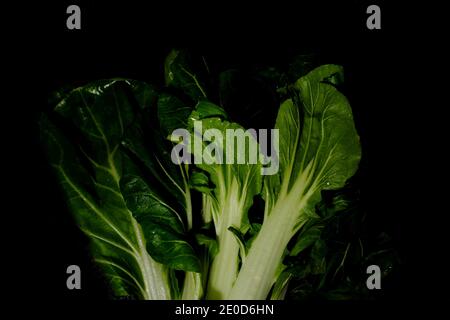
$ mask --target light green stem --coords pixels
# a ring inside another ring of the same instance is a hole
[[[286,247],[292,235],[291,231],[293,222],[292,216],[296,209],[287,207],[282,205],[274,206],[274,208],[271,213],[263,224],[259,233],[252,245],[246,257],[245,263],[242,266],[236,281],[232,289],[226,298],[236,300],[259,300],[266,299],[271,288],[276,279],[275,278],[276,273]]]
[[[223,205],[221,205],[222,211],[220,215],[220,224],[216,231],[219,250],[217,255],[214,259],[211,266],[208,284],[207,299],[214,300],[224,299],[229,293],[237,277],[239,262],[239,245],[232,232],[227,229],[231,226],[240,229],[243,214],[242,204],[239,203],[237,194],[234,193],[229,195]]]
[[[190,272],[186,272],[185,278],[184,281],[183,290],[181,299],[184,300],[198,300],[202,298],[203,294],[202,280],[201,275],[200,273]]]
[[[230,291],[237,276],[238,268],[238,260],[239,246],[233,234],[228,231],[222,237],[218,238],[219,242],[219,251],[211,266],[208,284],[208,292],[207,299],[212,300],[217,300],[224,299]]]
[[[170,289],[167,285],[168,281],[167,273],[164,266],[154,261],[147,252],[145,245],[145,240],[140,226],[135,219],[132,219],[133,226],[136,236],[138,245],[139,255],[137,259],[140,266],[145,287],[145,292],[143,292],[144,298],[147,300],[170,300]]]

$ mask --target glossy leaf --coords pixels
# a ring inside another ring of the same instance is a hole
[[[185,239],[183,222],[185,211],[179,209],[178,203],[183,203],[183,189],[173,194],[170,201],[160,193],[161,185],[175,185],[175,178],[169,176],[168,152],[164,145],[164,136],[154,134],[152,148],[145,144],[145,124],[147,112],[155,112],[156,92],[152,87],[133,81],[116,79],[96,82],[74,90],[58,103],[55,110],[62,118],[52,115],[52,122],[45,117],[41,119],[41,130],[51,164],[55,167],[58,178],[65,192],[69,204],[78,224],[91,241],[93,258],[102,266],[117,295],[131,295],[137,298],[152,299],[169,299],[170,295],[167,267],[191,271],[199,271],[199,262],[192,248]],[[171,163],[171,171],[180,175],[176,165]],[[148,185],[142,178],[142,173],[151,178]],[[168,170],[161,170],[163,162]],[[51,122],[61,123],[58,128]]]
[[[135,176],[125,176],[121,183],[122,185],[122,191],[128,207],[132,211],[135,218],[141,225],[144,231],[147,242],[147,249],[155,260],[168,266],[175,269],[197,272],[200,272],[200,268],[199,261],[195,254],[194,250],[183,236],[184,230],[182,221],[178,213],[152,191],[148,185],[139,177]]]
[[[253,242],[229,298],[234,299],[260,299],[266,297],[271,287],[279,262],[284,256],[286,247],[292,236],[312,218],[317,218],[316,205],[321,199],[321,191],[341,188],[357,169],[361,153],[358,135],[356,131],[350,106],[346,98],[331,85],[324,81],[342,72],[342,68],[334,65],[325,65],[315,69],[296,81],[294,96],[281,104],[275,126],[279,131],[279,174],[264,177],[264,198],[266,202],[265,220],[257,237]],[[264,261],[270,261],[269,267]]]
[[[90,239],[93,258],[103,269],[110,281],[116,295],[130,295],[136,298],[153,299],[170,299],[170,292],[166,284],[167,275],[165,267],[155,262],[146,251],[144,232],[127,207],[119,186],[121,176],[123,156],[119,149],[120,140],[125,128],[131,121],[131,107],[121,89],[124,84],[119,81],[102,81],[73,91],[57,105],[55,110],[76,126],[74,130],[79,132],[80,145],[74,143],[62,133],[64,127],[59,128],[52,124],[47,117],[43,116],[40,121],[42,138],[45,143],[49,160],[55,169],[56,174],[67,198],[68,204],[79,226]]]

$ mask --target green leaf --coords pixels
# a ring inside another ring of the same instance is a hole
[[[183,236],[183,224],[181,218],[176,211],[158,197],[140,177],[128,175],[124,177],[121,182],[123,194],[128,208],[132,211],[135,218],[141,225],[146,236],[147,244],[147,250],[156,261],[178,270],[183,270],[196,272],[200,272],[200,264],[193,249]]]
[[[147,83],[139,81],[131,80],[126,80],[129,85],[135,99],[140,110],[147,111],[154,111],[158,98],[160,94],[157,89],[153,86]]]
[[[193,171],[191,175],[190,176],[189,184],[191,188],[208,195],[210,196],[212,195],[212,191],[214,187],[211,183],[210,179],[209,178],[204,172],[198,171]]]
[[[160,95],[158,102],[158,117],[164,137],[167,137],[172,134],[173,131],[180,128],[186,128],[189,115],[192,113],[193,108],[188,106],[176,96],[165,93]]]
[[[147,248],[151,255],[155,260],[168,266],[174,269],[196,272],[200,272],[200,264],[198,259],[195,254],[194,250],[182,235],[173,232],[169,226],[157,223],[147,217],[143,217],[137,219],[142,226],[147,239]]]
[[[231,196],[236,197],[238,202],[236,205],[246,212],[253,202],[253,196],[259,193],[261,188],[261,169],[259,147],[254,136],[250,133],[246,136],[245,143],[245,150],[239,150],[237,146],[236,138],[232,137],[235,140],[227,139],[226,130],[237,130],[242,132],[246,131],[240,125],[226,120],[226,115],[222,108],[210,102],[200,102],[189,118],[189,123],[188,128],[191,133],[191,138],[190,151],[194,155],[194,159],[202,159],[202,163],[195,162],[196,166],[209,174],[210,180],[214,185],[214,197],[216,200],[216,208],[223,207],[226,203],[222,202]],[[223,138],[212,141],[212,139],[203,139],[200,150],[194,144],[194,139],[202,137],[205,131],[211,129],[218,130]],[[221,156],[211,156],[211,153],[204,152],[204,149],[209,146],[215,148]],[[250,155],[250,150],[255,150],[256,154],[256,163],[249,163]],[[194,126],[194,121],[201,122],[202,128],[202,132],[197,132]],[[235,226],[240,226],[242,222],[248,217],[236,215],[241,221],[237,220]],[[220,158],[222,163],[213,163]],[[232,158],[227,160],[226,157],[232,155]],[[239,193],[240,189],[242,193],[235,195],[231,193]],[[246,160],[241,165],[241,159]],[[215,221],[216,228],[219,224]],[[231,186],[237,184],[234,188]],[[228,226],[223,229],[227,230]]]
[[[244,236],[241,231],[236,228],[232,226],[231,226],[227,229],[231,232],[232,232],[236,239],[239,245],[240,249],[240,255],[242,260],[244,261],[247,253],[247,248],[245,242]]]
[[[322,274],[326,272],[326,261],[327,247],[326,243],[322,240],[317,240],[314,244],[312,248],[311,255],[311,269],[313,274]]]
[[[167,139],[169,132],[176,126],[181,125],[185,126],[189,114],[184,113],[180,108],[190,110],[181,101],[170,95],[162,93],[160,97],[152,99],[153,104],[148,107],[143,113],[136,114],[134,123],[127,131],[124,137],[122,144],[125,149],[142,163],[150,174],[148,184],[157,196],[167,203],[172,203],[171,207],[178,214],[188,230],[192,228],[192,204],[189,186],[189,174],[187,166],[180,164],[173,164],[171,157],[171,152],[173,147],[173,143]],[[140,86],[135,94],[142,97],[146,91],[148,97],[153,93],[152,87]],[[160,117],[155,117],[157,112]],[[164,110],[162,115],[160,110]]]
[[[132,80],[114,79],[95,82],[71,91],[58,103],[55,110],[61,117],[51,113],[51,121],[43,115],[41,122],[41,130],[50,163],[55,167],[58,179],[65,192],[69,206],[80,227],[91,241],[93,258],[102,266],[105,274],[109,279],[116,295],[131,295],[137,298],[150,299],[169,299],[170,294],[168,267],[196,272],[200,271],[199,262],[185,235],[184,221],[191,222],[190,197],[186,173],[170,161],[170,143],[158,131],[159,126],[150,125],[152,119],[150,115],[156,112],[157,91],[152,87]]]
[[[157,223],[170,227],[174,232],[182,234],[184,230],[182,219],[177,211],[174,209],[151,189],[144,181],[141,177],[129,174],[124,176],[121,180],[121,190],[127,206],[136,218],[140,219],[147,218]]]
[[[259,147],[253,135],[249,132],[245,140],[245,150],[239,149],[234,137],[227,137],[227,129],[239,130],[244,134],[244,129],[238,124],[227,121],[222,108],[209,102],[200,102],[189,118],[188,128],[191,134],[189,148],[194,157],[195,165],[207,173],[214,188],[206,190],[204,203],[209,203],[208,212],[204,216],[212,215],[216,232],[218,239],[219,251],[212,264],[208,284],[208,299],[219,299],[224,298],[231,287],[237,275],[239,262],[239,244],[234,235],[229,231],[229,227],[235,227],[245,232],[249,226],[247,212],[253,202],[253,197],[260,192],[262,182]],[[209,128],[219,135],[215,138],[202,137]],[[256,160],[254,164],[249,162],[251,150],[255,152]],[[207,152],[208,148],[212,148],[216,150],[215,154]],[[196,145],[195,139],[199,139],[200,144]],[[201,129],[195,125],[201,122]],[[229,157],[228,161],[225,157]]]
[[[328,190],[341,188],[347,179],[353,175],[357,168],[360,157],[360,148],[359,139],[353,121],[351,109],[346,98],[332,86],[322,81],[337,73],[342,72],[342,68],[334,65],[326,65],[318,68],[298,80],[295,85],[298,97],[293,100],[286,100],[281,106],[277,119],[276,126],[280,131],[280,169],[278,177],[270,176],[265,180],[266,190],[274,197],[278,197],[281,188],[280,180],[287,192],[291,191],[297,182],[297,189],[302,188],[304,193],[309,189],[311,196],[319,190]]]
[[[250,235],[252,236],[256,236],[260,230],[262,225],[259,223],[252,223],[250,228],[249,231]]]
[[[261,224],[257,223],[251,223],[250,226],[248,234],[249,234],[249,238],[246,243],[246,244],[247,252],[251,246],[253,242],[256,238],[262,226]]]
[[[323,226],[319,225],[315,225],[307,229],[299,234],[298,239],[294,246],[290,252],[291,257],[292,256],[296,256],[301,252],[315,243],[320,237],[322,232]]]
[[[165,63],[165,80],[167,86],[172,86],[184,92],[195,102],[207,98],[205,85],[201,78],[200,69],[204,75],[207,71],[207,67],[204,60],[200,62],[195,60],[187,51],[179,50],[172,50],[166,58]]]
[[[315,69],[296,81],[292,98],[281,103],[277,118],[275,128],[279,130],[279,143],[275,142],[275,149],[279,150],[279,170],[278,174],[265,177],[263,194],[266,202],[265,220],[257,237],[253,242],[229,298],[234,299],[248,298],[261,299],[266,297],[271,287],[271,281],[282,258],[286,247],[293,235],[311,219],[317,219],[316,206],[321,199],[321,191],[326,190],[334,190],[343,187],[347,179],[351,177],[357,169],[361,155],[359,139],[356,131],[350,106],[346,98],[334,87],[325,81],[342,72],[342,67],[331,65],[325,65]],[[321,272],[323,265],[318,263],[313,270],[317,273]],[[317,258],[321,252],[316,241]]]
[[[195,236],[198,244],[201,245],[205,246],[207,248],[211,259],[213,259],[216,255],[218,251],[218,247],[217,240],[209,237],[203,234],[196,234]]]
[[[40,119],[41,135],[50,163],[55,169],[56,176],[66,196],[67,202],[80,228],[90,240],[93,259],[103,268],[105,274],[109,279],[115,295],[127,295],[145,299],[170,299],[170,291],[166,284],[167,277],[166,268],[153,260],[147,252],[145,246],[145,236],[141,227],[127,207],[119,186],[122,173],[124,156],[118,148],[125,129],[132,121],[132,109],[123,88],[129,86],[128,82],[120,80],[110,80],[97,82],[74,90],[58,103],[55,111],[67,119],[54,120],[61,125],[57,126],[45,116]],[[67,131],[72,126],[77,135],[72,135]]]
[[[226,119],[229,117],[228,116],[224,110],[224,109],[217,105],[208,101],[201,101],[199,102],[198,102],[190,117],[191,119],[200,120],[206,119],[209,118],[217,118]]]
[[[144,111],[140,113],[135,113],[133,124],[127,128],[121,144],[131,156],[139,160],[144,165],[151,175],[156,181],[152,181],[153,189],[158,191],[164,189],[174,197],[179,203],[181,207],[186,208],[187,196],[185,181],[180,167],[172,162],[170,154],[172,146],[171,142],[166,140],[167,135],[163,135],[161,127],[165,124],[160,124],[156,116],[158,98],[153,97],[154,92],[152,87],[143,85],[133,85],[133,92],[137,98]],[[176,107],[172,104],[167,106],[167,109]],[[144,98],[149,96],[153,98]]]
[[[288,272],[282,272],[275,283],[274,287],[271,294],[270,300],[283,300],[286,294],[289,282],[292,277],[292,274]]]

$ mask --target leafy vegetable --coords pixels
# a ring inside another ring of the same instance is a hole
[[[311,56],[297,58],[286,73],[271,67],[243,78],[237,69],[212,74],[204,58],[197,58],[184,51],[173,50],[165,60],[165,88],[157,88],[142,82],[120,79],[98,81],[58,95],[56,108],[41,118],[42,137],[47,153],[77,224],[90,240],[92,257],[101,266],[115,296],[130,296],[137,299],[271,299],[298,298],[324,291],[323,287],[341,277],[356,247],[354,238],[343,246],[333,246],[330,239],[339,232],[333,229],[339,216],[345,213],[351,203],[338,193],[330,204],[326,195],[344,187],[357,170],[361,154],[360,145],[349,102],[334,86],[343,80],[343,68],[335,65],[323,65],[313,69]],[[270,159],[279,165],[279,171],[263,176],[269,149],[249,124],[260,121],[263,101],[270,101],[263,108],[268,108],[281,101],[272,135]],[[239,148],[239,138],[229,132],[242,133],[245,148]],[[253,89],[243,95],[246,79],[252,82]],[[328,297],[337,297],[345,291],[341,288],[328,293]],[[249,118],[239,124],[235,118]],[[259,99],[251,99],[261,91]],[[254,154],[258,161],[249,161]],[[377,253],[363,259],[373,259]]]
[[[261,166],[257,164],[216,164],[212,163],[214,159],[206,160],[205,162],[196,166],[208,173],[211,180],[215,187],[206,194],[210,203],[209,210],[205,214],[212,216],[218,243],[218,252],[212,263],[208,285],[208,298],[215,299],[225,298],[229,292],[238,272],[238,265],[239,245],[234,236],[229,230],[230,227],[247,231],[248,224],[246,214],[253,201],[253,197],[260,192],[261,184]],[[202,132],[196,132],[193,125],[189,126],[193,134],[202,135],[207,129],[217,129],[224,137],[226,129],[242,129],[239,125],[216,117],[223,115],[223,110],[214,105],[201,102],[197,105],[196,109],[190,116],[191,121],[202,121]],[[237,163],[237,159],[240,155],[234,148],[234,143],[228,140],[226,142],[217,140],[213,141],[207,140],[203,144],[209,146],[214,145],[216,152],[228,155],[233,154],[232,162]],[[192,151],[194,157],[203,158],[206,153],[200,148],[193,146]],[[257,142],[251,136],[247,138],[248,144],[256,146]],[[245,154],[240,156],[249,156]],[[250,146],[246,150],[250,150]]]
[[[280,130],[280,170],[278,175],[268,176],[264,182],[264,195],[267,203],[264,223],[248,254],[247,258],[241,269],[237,280],[229,297],[233,299],[262,299],[267,296],[275,279],[275,272],[282,260],[284,252],[289,241],[308,219],[315,216],[315,206],[320,200],[320,191],[343,187],[345,182],[356,171],[360,156],[359,139],[355,129],[350,107],[345,97],[332,86],[323,82],[326,78],[343,71],[338,66],[326,65],[314,70],[298,80],[294,86],[295,93],[293,99],[288,99],[281,105],[275,127]]]
[[[139,175],[141,174],[131,159],[132,153],[142,156],[142,162],[155,171],[156,164],[151,161],[156,159],[142,151],[143,141],[137,141],[132,145],[126,143],[127,135],[136,136],[135,132],[139,127],[138,107],[142,109],[149,108],[147,99],[151,92],[151,88],[138,83],[126,80],[109,80],[98,82],[72,91],[58,103],[54,111],[63,118],[52,115],[58,125],[54,125],[45,115],[41,118],[42,137],[46,144],[49,160],[55,169],[58,179],[66,194],[68,203],[81,229],[90,238],[93,258],[102,265],[116,295],[148,299],[169,299],[171,290],[169,284],[169,268],[198,272],[200,265],[192,247],[184,239],[184,226],[179,213],[160,194],[161,190],[160,185],[155,183],[154,188],[150,188]],[[175,180],[166,172],[166,176],[159,174],[155,178],[166,181],[166,185],[171,185]],[[76,140],[71,140],[63,132],[69,133],[68,127]],[[164,171],[163,165],[158,161],[160,171]],[[135,89],[139,89],[136,95],[130,97]]]

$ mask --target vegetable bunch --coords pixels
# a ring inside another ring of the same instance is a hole
[[[159,88],[143,82],[127,79],[113,79],[94,82],[61,94],[54,109],[40,118],[42,137],[47,153],[77,224],[90,240],[91,256],[102,269],[114,296],[129,296],[138,299],[283,299],[292,274],[285,262],[313,245],[312,237],[318,229],[312,222],[318,221],[323,191],[340,189],[357,170],[361,152],[349,102],[334,86],[342,77],[342,66],[322,65],[298,77],[295,81],[278,84],[280,105],[275,123],[276,139],[272,139],[272,150],[278,151],[271,158],[279,163],[276,174],[261,175],[265,164],[237,161],[238,157],[246,158],[252,146],[262,157],[267,156],[256,137],[248,137],[245,155],[233,152],[231,163],[203,162],[172,162],[174,148],[177,142],[172,133],[180,127],[194,136],[214,128],[225,135],[226,129],[248,129],[232,120],[223,102],[235,87],[225,72],[218,79],[219,94],[214,94],[214,81],[208,80],[208,67],[204,64],[196,67],[185,51],[172,51],[165,61],[165,87]],[[194,158],[202,157],[204,148],[211,147],[229,155],[228,142],[203,137],[201,149],[190,147],[189,151]],[[201,121],[203,132],[196,130],[195,121]]]

